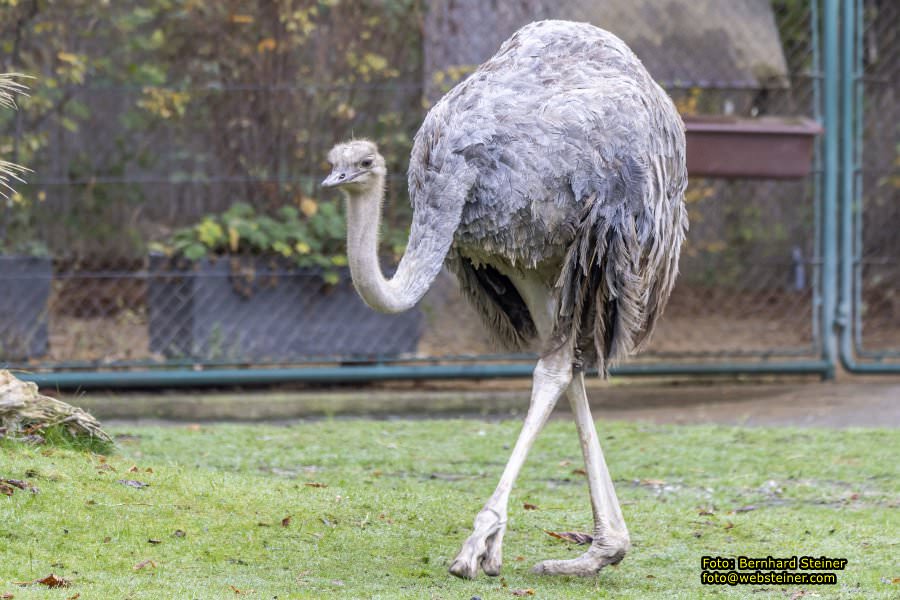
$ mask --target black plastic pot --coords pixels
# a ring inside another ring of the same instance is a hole
[[[357,295],[346,269],[342,270],[338,285],[327,285],[318,271],[299,269],[277,259],[250,258],[186,261],[151,255],[147,299],[149,315],[150,350],[170,358],[251,362],[286,362],[313,358],[334,359],[362,358],[371,360],[414,353],[420,336],[422,313],[416,309],[397,315],[385,315],[368,308]]]
[[[823,133],[822,127],[811,119],[773,117],[747,118],[708,116],[685,116],[687,144],[687,168],[690,176],[730,178],[770,178],[779,179],[804,177],[811,172],[815,137]]]
[[[40,357],[47,353],[49,344],[48,327],[48,306],[53,272],[51,258],[8,256],[0,256],[0,362],[16,361]]]

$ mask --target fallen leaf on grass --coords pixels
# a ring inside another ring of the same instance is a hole
[[[80,593],[77,593],[72,596],[68,597],[67,600],[78,600],[79,597],[80,599]]]
[[[583,545],[591,544],[594,538],[589,534],[577,532],[555,532],[547,530],[543,531],[552,537],[553,537],[572,543]]]
[[[154,545],[163,543],[160,541],[162,540],[150,538],[149,540],[148,538],[148,543],[152,544]]]
[[[39,489],[22,480],[0,478],[0,493],[8,496],[12,496],[16,489],[38,493]]]
[[[229,585],[229,587],[236,595],[253,594],[254,590],[253,589],[247,590],[241,590],[233,585]]]
[[[791,595],[790,600],[797,600],[802,597],[806,595],[806,591],[802,590],[800,590]]]
[[[523,504],[523,508],[526,510],[539,510],[538,506],[527,502]]]
[[[139,481],[133,480],[129,480],[121,479],[116,481],[117,483],[130,487],[138,489],[144,488],[149,486],[150,484]]]
[[[711,516],[715,514],[714,508],[708,507],[698,507],[698,515],[703,516]]]
[[[667,483],[663,480],[655,479],[640,479],[639,485],[645,486],[656,487],[664,486]]]
[[[572,470],[572,474],[576,474],[586,476],[586,472],[585,469],[581,468],[577,468]]]
[[[156,568],[157,564],[152,559],[148,559],[138,563],[133,566],[133,571],[138,571],[143,569],[149,566],[149,567]]]
[[[732,510],[728,514],[732,514],[748,512],[756,510],[758,508],[754,505],[747,505]]]
[[[64,587],[68,587],[71,585],[71,581],[64,578],[58,577],[51,573],[51,574],[44,578],[35,580],[34,583],[38,583],[46,586],[50,588]]]
[[[287,527],[290,525],[292,517],[289,515],[281,520],[281,526],[283,527]]]
[[[98,472],[103,471],[109,471],[116,472],[117,470],[116,468],[111,465],[107,463],[103,462],[97,468]]]
[[[887,584],[900,584],[900,577],[883,577],[885,576],[881,577],[881,582]]]
[[[319,482],[305,482],[304,485],[308,487],[321,488],[328,488],[327,484]]]
[[[529,588],[527,589],[516,589],[511,591],[512,595],[521,597],[526,596],[533,596],[535,593],[533,589]]]

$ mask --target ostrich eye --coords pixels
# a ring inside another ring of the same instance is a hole
[[[369,168],[371,167],[373,163],[372,159],[365,159],[359,164],[364,168]]]

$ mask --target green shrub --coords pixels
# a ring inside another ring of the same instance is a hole
[[[304,199],[303,212],[294,206],[282,206],[274,216],[258,213],[251,205],[241,202],[235,203],[221,215],[208,215],[194,225],[177,230],[168,240],[151,244],[151,250],[162,252],[169,256],[179,256],[193,261],[227,255],[278,256],[290,261],[298,267],[319,269],[325,281],[333,284],[338,282],[337,268],[347,266],[345,221],[335,203],[317,203],[309,199]]]

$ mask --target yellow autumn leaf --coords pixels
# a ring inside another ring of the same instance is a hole
[[[251,24],[254,22],[254,18],[252,15],[242,14],[233,14],[229,16],[232,23],[245,24]]]
[[[295,250],[300,254],[310,254],[311,248],[308,243],[302,242],[297,242],[295,246]]]
[[[229,247],[232,252],[237,252],[239,247],[240,235],[236,228],[229,226],[228,230],[229,242]]]
[[[312,217],[316,214],[318,210],[318,206],[315,200],[304,196],[300,202],[300,209],[303,214],[308,217]]]
[[[364,64],[368,66],[372,71],[379,72],[383,70],[387,67],[388,63],[387,59],[383,56],[372,53],[366,53],[363,58]]]
[[[272,38],[265,38],[258,43],[257,48],[257,52],[262,53],[268,51],[274,51],[277,45],[276,41]]]
[[[58,52],[57,57],[59,60],[70,64],[75,64],[79,62],[78,56],[74,54],[66,52]]]

